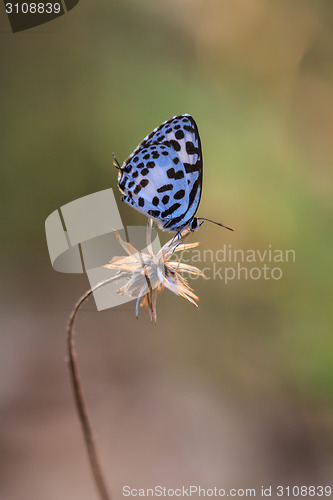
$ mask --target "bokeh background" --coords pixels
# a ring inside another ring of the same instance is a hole
[[[1,433],[0,497],[5,500],[97,499],[72,399],[65,360],[65,327],[72,305],[89,286],[85,275],[58,274],[51,268],[44,233],[44,221],[51,212],[72,200],[111,187],[116,191],[117,172],[112,165],[112,151],[121,162],[156,125],[176,114],[190,112],[198,122],[204,153],[204,187],[199,214],[236,227],[235,234],[206,223],[194,237],[202,249],[237,248],[266,248],[295,249],[297,262],[284,264],[282,280],[234,280],[226,285],[220,280],[194,281],[193,285],[200,298],[200,310],[165,291],[158,300],[158,326],[151,325],[143,312],[136,321],[133,302],[98,313],[92,301],[84,307],[77,324],[79,361],[106,475],[115,499],[122,499],[121,486],[142,487],[198,484],[203,487],[246,488],[273,485],[332,485],[333,449],[332,277],[333,91],[333,9],[330,0],[170,0],[164,3],[151,0],[80,2],[71,12],[45,25],[13,35],[1,3],[1,132],[0,141],[1,257],[2,273],[0,381]],[[144,224],[146,218],[123,204],[117,198],[125,225]]]

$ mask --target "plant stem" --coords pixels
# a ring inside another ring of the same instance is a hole
[[[79,300],[74,307],[70,315],[67,331],[67,345],[69,358],[68,365],[75,401],[79,419],[82,429],[87,450],[90,464],[97,489],[101,500],[111,500],[111,496],[107,489],[105,480],[100,463],[98,455],[97,448],[92,427],[88,413],[87,406],[83,392],[78,366],[74,343],[74,324],[80,308],[84,303],[92,294],[97,289],[122,277],[119,275],[110,278],[105,281],[100,283],[85,293]]]

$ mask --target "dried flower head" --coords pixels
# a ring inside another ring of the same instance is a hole
[[[157,315],[156,310],[156,303],[158,294],[165,288],[169,289],[172,292],[185,298],[197,307],[196,301],[199,300],[182,274],[187,273],[191,275],[204,276],[203,272],[196,267],[177,261],[170,261],[171,257],[177,252],[182,251],[198,246],[199,243],[186,244],[182,242],[186,239],[192,231],[189,230],[180,235],[174,237],[169,241],[154,255],[151,242],[152,220],[149,219],[146,232],[147,246],[146,251],[142,252],[136,249],[129,243],[124,242],[116,230],[115,233],[118,241],[126,252],[128,256],[118,257],[113,257],[109,264],[103,266],[110,269],[116,270],[118,275],[127,280],[126,284],[119,289],[117,293],[122,295],[127,294],[131,297],[137,299],[136,304],[136,315],[138,318],[138,313],[139,305],[144,306],[146,310],[149,314],[150,320],[156,324]]]

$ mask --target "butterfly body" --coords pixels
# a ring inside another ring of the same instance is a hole
[[[188,227],[192,230],[198,229],[199,225],[195,216],[200,201],[202,186],[202,155],[201,144],[197,126],[193,118],[187,114],[173,117],[154,129],[139,145],[119,169],[118,184],[121,191],[124,195],[122,200],[137,210],[156,220],[159,227],[163,230],[179,232]]]

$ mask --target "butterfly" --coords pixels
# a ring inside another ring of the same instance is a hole
[[[210,220],[195,217],[201,197],[203,161],[201,143],[197,125],[193,117],[188,114],[175,116],[164,122],[148,134],[121,166],[116,161],[115,166],[119,169],[118,180],[118,186],[123,195],[122,200],[140,212],[156,220],[160,229],[180,233],[184,229],[196,230],[203,223],[198,220]],[[215,223],[230,230],[232,229],[219,223]]]

